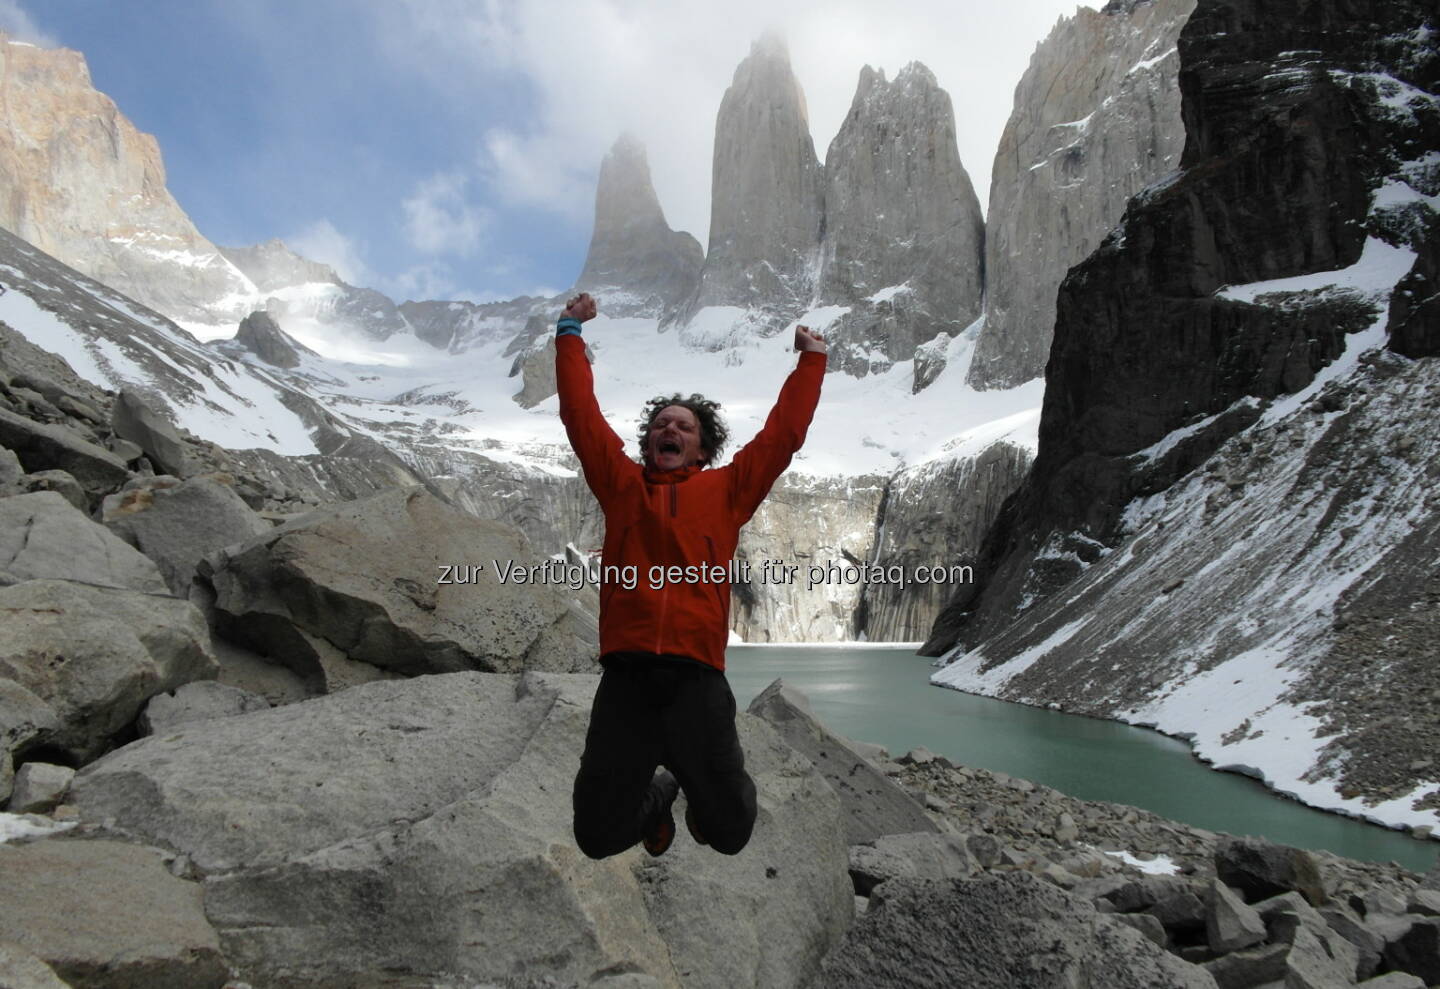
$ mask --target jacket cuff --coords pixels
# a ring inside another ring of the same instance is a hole
[[[814,351],[802,351],[799,356],[799,360],[797,366],[804,366],[807,362],[811,364],[817,364],[823,368],[827,362],[827,353]]]
[[[571,335],[582,336],[581,322],[573,317],[562,317],[557,321],[556,334],[557,338],[562,336]]]

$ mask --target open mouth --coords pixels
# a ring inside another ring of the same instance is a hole
[[[662,441],[658,446],[659,452],[663,454],[679,454],[682,450],[678,443],[671,441]]]

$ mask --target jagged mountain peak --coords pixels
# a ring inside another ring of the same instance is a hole
[[[151,307],[180,319],[197,320],[214,300],[251,294],[255,288],[195,227],[166,188],[165,170],[157,140],[134,127],[110,98],[94,88],[83,55],[67,49],[45,49],[26,44],[8,43],[0,47],[0,159],[5,160],[7,194],[0,198],[0,225],[54,257]]]
[[[984,226],[974,188],[959,157],[951,99],[923,63],[909,62],[890,83],[883,72],[867,65],[861,70],[851,107],[826,154],[824,220],[816,305],[844,309],[829,329],[834,366],[861,376],[915,357],[917,347],[943,334],[953,337],[973,321],[980,311]]]
[[[694,292],[704,258],[700,244],[692,235],[670,229],[654,189],[645,146],[628,132],[620,136],[602,161],[596,195],[594,231],[577,287],[603,297],[608,311],[620,316],[656,315],[690,297]]]
[[[803,90],[793,71],[787,44],[779,34],[768,32],[753,41],[749,54],[737,67],[726,100],[730,99],[732,91],[738,98],[757,88],[770,90],[770,95],[795,104],[801,121],[808,131],[808,109]]]
[[[806,307],[812,296],[823,213],[822,169],[814,150],[803,91],[791,67],[787,50],[775,35],[759,38],[736,70],[717,115],[712,178],[712,202],[709,243],[698,289],[689,301],[667,316],[667,322],[680,323],[690,345],[716,350],[755,335],[771,335]],[[716,310],[708,316],[696,319],[706,309]]]
[[[788,43],[783,35],[774,29],[763,32],[752,41],[749,56],[783,61],[788,66],[790,58]]]

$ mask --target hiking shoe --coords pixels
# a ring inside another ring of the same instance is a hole
[[[658,800],[658,805],[652,812],[652,823],[647,826],[642,837],[642,843],[647,853],[653,857],[658,857],[664,854],[672,844],[676,833],[676,827],[671,808],[679,792],[678,782],[668,770],[663,770],[656,774],[651,784],[650,800]]]
[[[699,830],[696,823],[693,804],[687,804],[685,816],[685,821],[690,834],[693,840],[700,845],[707,845],[708,843]]]

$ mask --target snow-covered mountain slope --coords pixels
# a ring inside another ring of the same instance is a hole
[[[324,422],[324,412],[313,402],[262,368],[223,360],[164,317],[64,265],[6,231],[0,229],[0,318],[39,346],[63,357],[78,374],[95,384],[110,389],[132,388],[169,410],[177,424],[214,443],[237,448],[261,446],[289,456],[318,453],[313,431]]]
[[[278,367],[234,340],[201,344],[175,324],[0,230],[0,319],[101,387],[135,389],[184,429],[224,447],[256,450],[241,457],[275,489],[322,499],[355,496],[388,476],[336,466],[357,459],[387,464],[396,484],[424,478],[476,515],[514,522],[544,553],[559,553],[567,543],[599,545],[600,520],[570,453],[553,394],[527,409],[513,399],[522,386],[514,340],[499,332],[478,333],[458,352],[441,351],[405,332],[382,341],[315,320],[289,318],[293,367]],[[1033,450],[1040,397],[1038,383],[1016,392],[970,393],[963,380],[973,339],[940,337],[931,361],[939,370],[935,388],[912,397],[909,361],[864,379],[831,374],[811,432],[775,505],[757,522],[744,550],[755,559],[871,560],[877,508],[893,473],[909,466],[967,460],[997,439]],[[596,393],[614,429],[629,442],[644,403],[657,393],[701,391],[723,402],[737,450],[761,427],[796,356],[777,340],[754,341],[718,352],[691,350],[674,334],[659,333],[656,319],[601,317],[586,325],[586,337],[595,355]],[[853,613],[864,587],[819,586],[765,591],[735,623],[742,634],[768,641],[847,638],[858,632]],[[940,486],[921,511],[932,515],[963,511],[968,489]],[[974,552],[945,542],[923,563],[941,565],[956,551]],[[550,337],[548,321],[534,317],[539,345]],[[823,520],[813,514],[822,503],[832,506]]]
[[[1440,633],[1440,362],[1401,358],[1382,348],[1383,330],[1352,336],[1346,357],[1307,389],[1268,406],[1256,423],[1228,441],[1203,469],[1165,491],[1130,503],[1123,536],[1061,592],[1033,606],[1017,624],[971,651],[959,651],[933,679],[937,684],[1148,725],[1190,738],[1199,756],[1217,765],[1250,773],[1309,803],[1394,824],[1440,828],[1440,671],[1435,662]]]
[[[1415,2],[1368,3],[1361,19],[1285,18],[1255,0],[1201,0],[1178,38],[1187,140],[1181,171],[1132,200],[1120,225],[1062,284],[1035,467],[987,536],[978,583],[946,608],[926,649],[949,652],[937,683],[1160,726],[1192,738],[1201,755],[1258,775],[1305,800],[1401,825],[1440,826],[1440,596],[1435,434],[1440,330],[1433,277],[1440,254],[1440,65],[1431,10]]]

